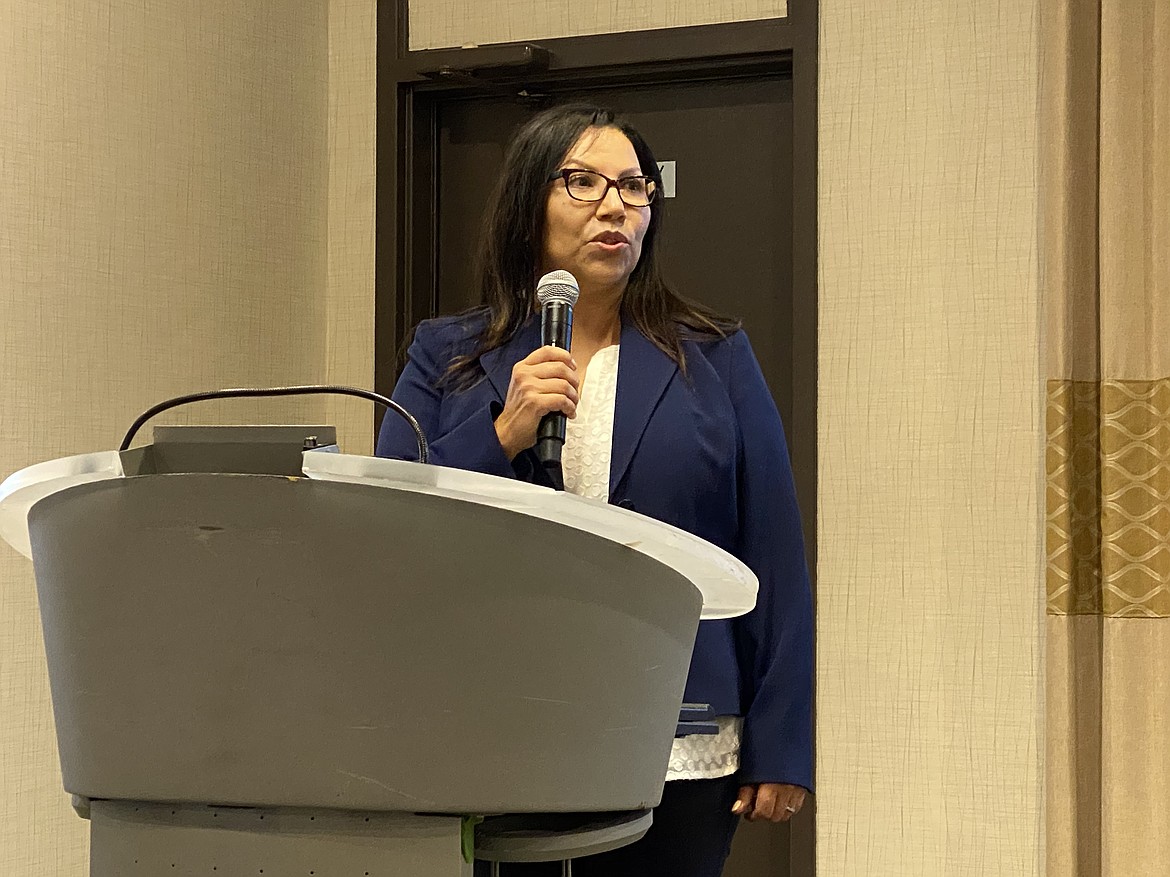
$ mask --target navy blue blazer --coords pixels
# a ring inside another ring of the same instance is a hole
[[[812,788],[812,730],[813,624],[810,587],[792,475],[781,420],[745,333],[739,331],[725,339],[684,341],[687,375],[628,321],[622,327],[612,444],[610,500],[690,532],[740,557],[760,579],[757,608],[739,619],[700,622],[685,694],[686,701],[712,704],[717,715],[739,715],[745,718],[741,749],[741,782],[784,782]],[[483,313],[424,321],[418,327],[393,398],[417,417],[430,442],[431,461],[435,464],[533,481],[540,471],[530,450],[508,461],[494,430],[494,418],[502,408],[514,365],[539,345],[539,321],[532,317],[507,344],[483,355],[479,364],[486,377],[466,390],[455,391],[440,382],[453,358],[473,351]],[[395,415],[383,419],[376,454],[397,459],[416,459],[414,433]]]

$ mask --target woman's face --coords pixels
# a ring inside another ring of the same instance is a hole
[[[602,201],[588,202],[571,198],[562,179],[551,182],[548,194],[541,265],[541,273],[559,269],[571,272],[583,289],[615,289],[622,292],[640,257],[641,245],[650,221],[650,207],[630,207],[623,203],[615,187],[610,187]],[[589,128],[568,152],[559,169],[570,168],[595,171],[614,180],[643,173],[632,143],[620,130],[608,128]]]

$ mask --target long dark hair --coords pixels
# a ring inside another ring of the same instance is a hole
[[[549,180],[577,140],[590,128],[615,128],[625,135],[633,146],[643,174],[658,178],[658,166],[651,149],[639,133],[611,110],[586,104],[568,104],[544,110],[522,126],[511,142],[483,226],[477,263],[482,308],[488,317],[473,353],[455,360],[446,376],[462,387],[477,379],[477,358],[507,342],[533,312],[536,276],[542,252]],[[682,342],[684,334],[711,337],[723,337],[739,328],[740,323],[679,295],[663,279],[655,246],[662,220],[663,200],[657,197],[650,206],[651,213],[638,264],[630,275],[622,306],[626,315],[642,333],[686,371]]]

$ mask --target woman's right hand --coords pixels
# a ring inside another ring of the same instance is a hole
[[[579,394],[578,378],[575,365],[569,351],[551,346],[541,346],[514,366],[503,410],[495,420],[495,429],[501,445],[510,460],[536,443],[537,428],[542,417],[551,412],[561,411],[569,418],[575,417]]]

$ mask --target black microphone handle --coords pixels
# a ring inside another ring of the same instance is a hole
[[[561,456],[566,434],[566,416],[561,412],[552,412],[542,417],[538,427],[535,451],[542,465],[551,475],[555,484],[560,488],[561,480]],[[571,349],[573,310],[566,302],[554,301],[543,305],[541,319],[541,345],[550,345],[567,350]]]

